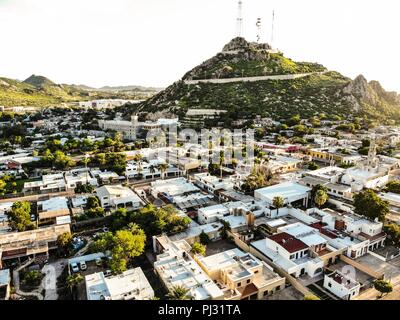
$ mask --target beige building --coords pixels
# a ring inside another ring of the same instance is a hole
[[[233,249],[228,251],[222,252],[211,256],[205,257],[198,255],[194,257],[197,262],[204,271],[217,285],[223,291],[225,300],[251,300],[262,299],[285,287],[285,279],[276,274],[270,266],[256,258],[251,253],[245,253],[238,249]]]
[[[0,269],[3,261],[30,256],[35,256],[39,254],[48,254],[50,250],[57,248],[57,240],[58,236],[66,232],[70,232],[70,224],[65,224],[63,225],[56,225],[49,227],[41,228],[29,231],[0,234]]]

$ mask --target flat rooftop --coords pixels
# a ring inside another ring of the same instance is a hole
[[[306,197],[311,188],[302,185],[297,183],[290,182],[287,182],[256,190],[255,193],[260,195],[271,203],[275,197],[282,197],[286,200],[293,201]]]
[[[129,300],[133,299],[138,300],[146,300],[154,297],[154,292],[150,285],[141,268],[134,268],[126,271],[119,275],[108,277],[108,278],[104,276],[103,272],[92,274],[85,277],[87,292],[87,296],[88,300]]]

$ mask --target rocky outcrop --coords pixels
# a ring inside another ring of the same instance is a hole
[[[392,106],[395,108],[397,107],[400,111],[400,102],[399,95],[395,92],[386,92],[378,81],[374,81],[368,82],[366,78],[362,75],[360,75],[357,77],[346,86],[344,87],[343,92],[346,96],[346,100],[352,105],[355,111],[361,111],[363,105],[370,106],[378,111],[385,111],[384,109]]]

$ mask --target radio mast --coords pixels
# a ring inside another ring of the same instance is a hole
[[[274,29],[275,17],[275,13],[273,9],[272,16],[272,22],[271,37],[271,47],[273,47],[274,35]]]
[[[237,37],[242,37],[243,35],[243,24],[242,7],[242,0],[239,0],[238,5],[238,9],[237,26]]]

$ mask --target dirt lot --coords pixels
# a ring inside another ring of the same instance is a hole
[[[232,249],[237,248],[237,246],[231,242],[227,240],[220,240],[215,242],[211,242],[207,245],[206,252],[206,256],[208,256]]]
[[[276,292],[271,296],[266,297],[265,300],[302,300],[304,299],[303,294],[296,290],[294,287],[291,286]]]

